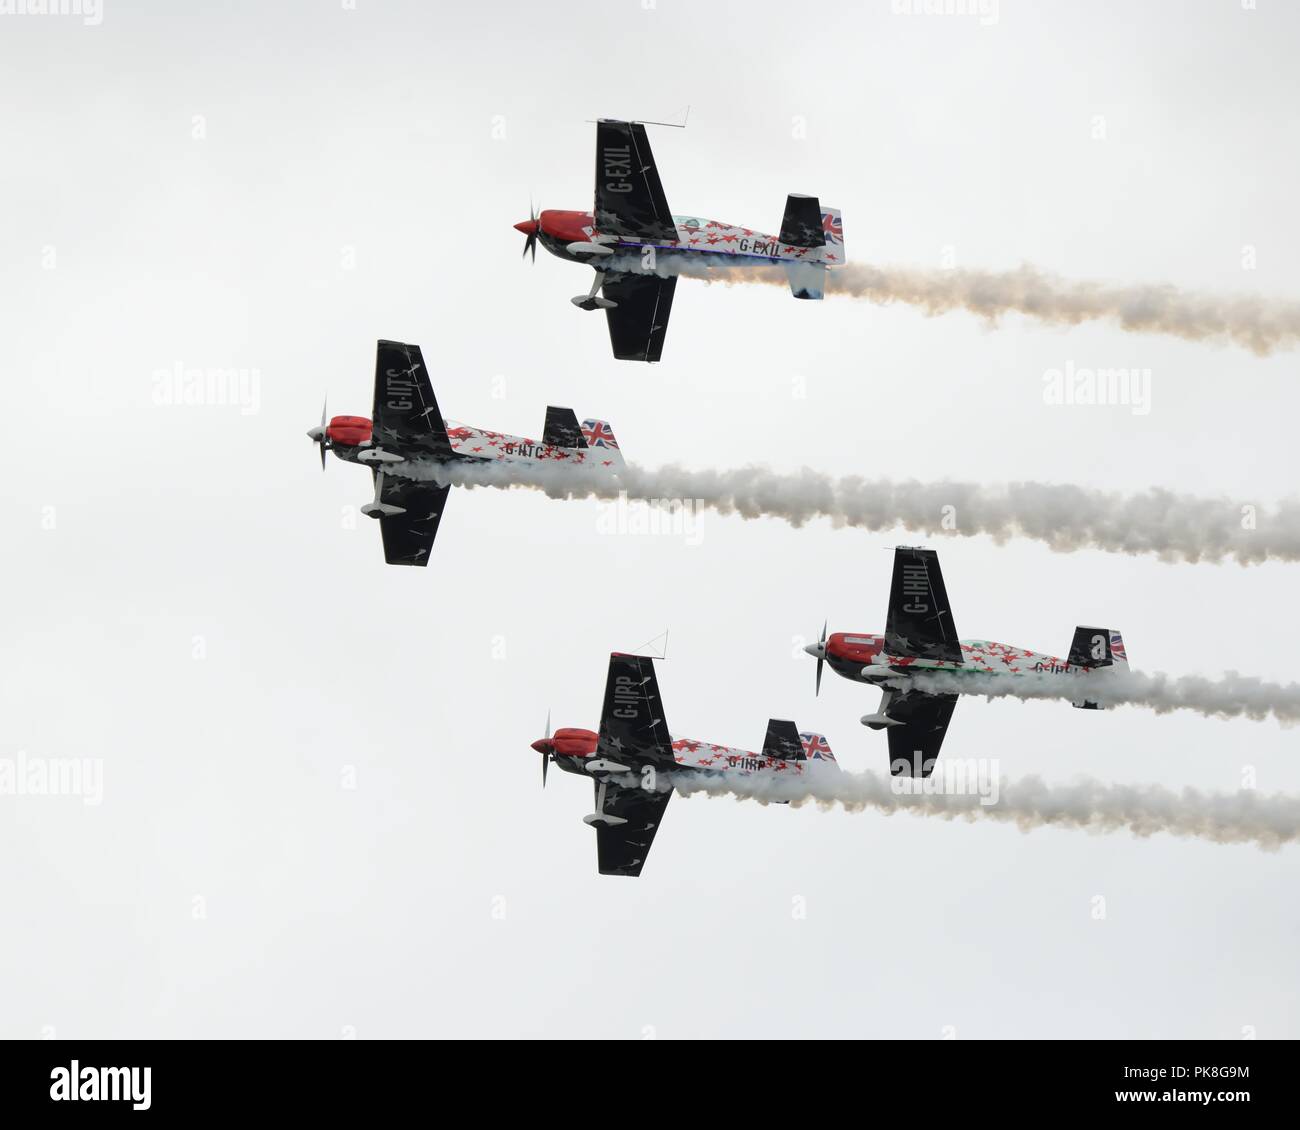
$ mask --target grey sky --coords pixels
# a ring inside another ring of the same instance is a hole
[[[454,493],[428,570],[385,568],[376,527],[344,510],[369,500],[369,477],[334,460],[323,477],[305,433],[321,410],[369,414],[375,339],[420,342],[448,417],[536,435],[548,402],[610,420],[629,460],[991,481],[1039,479],[1128,492],[1155,485],[1269,506],[1294,490],[1297,361],[1087,325],[1065,330],[847,301],[797,302],[775,289],[680,283],[662,365],[613,362],[602,320],[570,307],[588,272],[545,256],[520,264],[527,207],[589,207],[594,116],[691,117],[689,129],[651,131],[672,208],[773,230],[790,190],[842,208],[850,258],[921,266],[1038,267],[1063,276],[1297,297],[1296,11],[1271,3],[1000,3],[996,18],[896,14],[889,2],[801,5],[623,0],[433,6],[411,2],[167,4],[106,0],[99,27],[72,16],[0,15],[8,113],[0,117],[0,281],[4,296],[6,601],[0,757],[102,758],[104,799],[0,796],[8,929],[0,932],[0,1036],[566,1035],[1175,1036],[1297,1036],[1300,852],[775,807],[700,797],[674,800],[640,881],[598,877],[586,785],[556,773],[543,794],[532,742],[545,724],[595,726],[608,653],[672,632],[659,681],[674,732],[752,748],[772,715],[824,732],[846,769],[885,768],[885,740],[857,724],[878,696],[829,676],[813,698],[813,661],[799,649],[821,628],[882,630],[894,536],[703,515],[700,542],[601,533],[599,504],[488,490]],[[960,632],[1060,652],[1083,622],[1121,628],[1135,669],[1295,678],[1295,566],[1190,565],[960,537],[937,543]],[[1300,792],[1295,733],[1275,724],[972,699],[958,704],[945,755],[1000,758],[1002,772],[1235,790],[1250,766],[1262,791]],[[1043,374],[1068,365],[1151,369],[1151,411],[1043,404]],[[180,368],[257,370],[257,404],[165,405],[156,374]]]

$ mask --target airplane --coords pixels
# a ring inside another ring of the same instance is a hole
[[[438,407],[420,347],[382,339],[378,341],[372,417],[336,416],[327,422],[324,407],[320,424],[306,432],[320,447],[321,468],[325,468],[327,450],[343,461],[371,467],[375,491],[373,501],[361,507],[361,513],[379,521],[387,564],[426,567],[450,488],[435,481],[437,469],[448,464],[497,462],[583,466],[616,470],[625,464],[609,422],[592,418],[579,423],[572,409],[548,406],[541,441],[475,428],[444,419]]]
[[[784,266],[795,298],[822,299],[827,269],[845,264],[843,229],[840,210],[822,207],[816,196],[789,194],[779,234],[774,237],[745,227],[670,212],[643,122],[602,119],[597,122],[595,197],[593,211],[544,210],[513,226],[527,237],[523,254],[535,260],[537,243],[559,258],[592,266],[595,272],[589,292],[571,299],[581,310],[605,309],[614,357],[621,360],[660,361],[676,284],[671,264],[675,258],[704,263],[770,263]],[[657,266],[669,271],[666,278],[654,272]]]
[[[824,663],[847,680],[882,685],[883,696],[877,711],[859,719],[872,730],[887,729],[892,775],[928,777],[933,769],[958,697],[957,693],[935,693],[906,687],[900,691],[883,684],[924,672],[949,671],[1013,678],[1032,673],[1050,673],[1072,678],[1102,668],[1129,666],[1121,632],[1104,628],[1077,626],[1067,659],[986,640],[958,640],[936,550],[896,547],[885,634],[838,632],[827,637],[825,624],[819,641],[804,648],[817,659],[816,690],[819,694]],[[1099,709],[1098,704],[1082,698],[1071,704],[1080,709]]]
[[[677,775],[793,777],[840,768],[823,734],[799,732],[794,722],[771,719],[760,753],[670,735],[665,716],[652,658],[614,652],[610,657],[599,732],[566,726],[551,733],[549,717],[546,736],[531,744],[542,756],[542,780],[545,787],[548,765],[553,761],[562,771],[590,777],[594,782],[595,810],[583,820],[596,830],[599,874],[639,876],[673,791],[670,777]]]

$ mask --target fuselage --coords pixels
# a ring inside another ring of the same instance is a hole
[[[826,638],[824,659],[837,674],[854,681],[870,683],[918,672],[942,671],[966,674],[1018,676],[1024,674],[1042,673],[1070,675],[1087,673],[1090,669],[1058,657],[1011,645],[985,640],[966,640],[958,642],[962,653],[962,662],[924,659],[887,654],[885,635],[862,633],[835,633]]]
[[[556,463],[611,468],[620,462],[614,447],[604,445],[602,440],[595,441],[597,445],[584,448],[572,448],[546,443],[533,439],[477,428],[450,420],[444,420],[451,451],[449,458],[426,456],[405,460],[406,465],[436,465],[454,461],[548,464]],[[366,457],[366,452],[383,448],[382,437],[373,436],[370,420],[359,417],[335,417],[327,429],[331,449],[340,460],[364,464],[373,462]],[[402,475],[403,464],[382,464],[385,472]]]
[[[595,229],[593,212],[543,210],[537,220],[515,225],[527,234],[535,221],[538,240],[550,253],[568,261],[596,265],[590,253],[568,251],[570,245],[598,242],[616,252],[622,250],[638,254],[646,247],[677,254],[759,259],[774,262],[818,262],[830,267],[843,264],[842,243],[834,243],[837,220],[828,225],[828,243],[825,247],[809,248],[784,245],[779,237],[747,228],[692,216],[672,216],[678,237],[672,241],[640,242],[603,235]]]
[[[795,761],[771,757],[763,753],[676,736],[671,739],[675,762],[682,772],[724,775],[788,777],[799,776],[829,766],[838,769],[838,765],[820,735],[810,735],[815,741],[812,746],[805,740],[807,759]],[[565,772],[588,775],[587,762],[596,757],[598,735],[593,731],[575,728],[562,728],[551,737],[534,743],[533,749],[554,754],[554,763]]]

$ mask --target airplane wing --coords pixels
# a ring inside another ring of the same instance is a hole
[[[667,203],[644,126],[633,122],[602,120],[597,123],[594,223],[597,232],[643,242],[677,242],[677,230]]]
[[[411,458],[454,458],[444,421],[435,398],[427,369],[419,346],[381,340],[377,346],[373,412],[373,438],[375,447]]]
[[[385,557],[388,564],[420,566],[427,565],[450,487],[426,481],[415,481],[376,471],[375,475],[382,475],[379,485],[379,502],[403,508],[406,513],[380,518]]]
[[[634,877],[640,874],[672,793],[671,789],[661,792],[620,785],[612,781],[595,783],[597,810],[627,821],[614,827],[597,827],[598,871],[604,875],[622,875]]]
[[[898,547],[895,552],[894,568],[886,624],[886,653],[890,655],[957,662],[962,662],[962,654],[936,552],[929,549]]]
[[[888,741],[892,774],[896,776],[913,776],[930,777],[958,698],[956,694],[933,694],[915,691],[896,694],[890,703],[888,711],[890,718],[903,724],[888,726]]]
[[[626,767],[630,773],[639,773],[647,764],[659,769],[672,769],[676,764],[652,659],[647,657],[615,653],[610,658],[596,754]]]
[[[606,272],[603,284],[603,295],[618,305],[606,310],[607,320],[613,353],[616,359],[652,362],[660,361],[677,279],[645,274]]]
[[[595,756],[626,766],[629,776],[621,782],[611,777],[595,784],[596,812],[617,819],[612,826],[597,825],[598,867],[600,874],[639,875],[672,792],[649,787],[643,774],[646,767],[671,771],[676,765],[652,658],[614,653],[611,657]]]

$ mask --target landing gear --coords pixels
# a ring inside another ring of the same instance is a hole
[[[903,725],[901,721],[889,717],[888,710],[896,693],[891,690],[883,690],[880,705],[874,714],[865,715],[860,719],[860,723],[877,732],[890,726]]]
[[[597,811],[584,817],[584,822],[595,828],[604,828],[615,827],[627,823],[627,819],[608,813],[604,812],[604,807],[607,788],[606,783],[602,780],[600,784],[597,799]]]
[[[375,474],[375,497],[373,501],[361,507],[360,512],[365,516],[377,519],[396,516],[406,513],[405,508],[383,503],[381,499],[384,476],[381,471]]]
[[[604,282],[604,270],[596,269],[591,287],[586,295],[575,296],[571,300],[574,305],[584,310],[607,309],[617,308],[618,303],[597,295]]]

